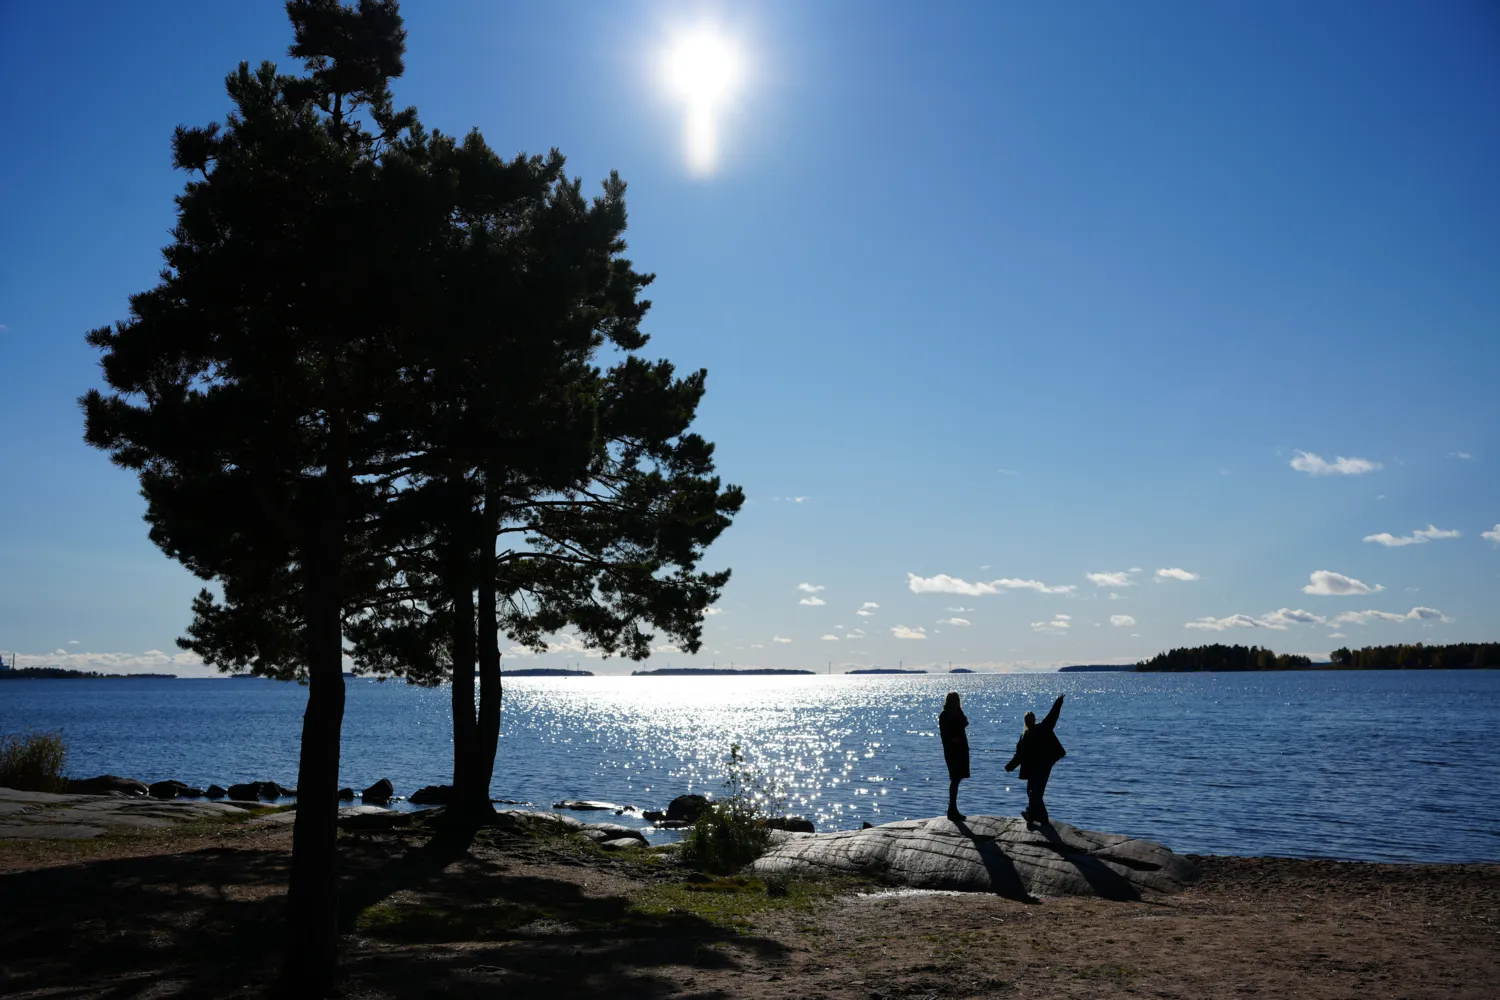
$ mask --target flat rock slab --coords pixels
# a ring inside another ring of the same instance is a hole
[[[0,839],[87,839],[112,831],[163,828],[186,822],[244,813],[246,803],[164,800],[118,794],[57,794],[19,791],[0,787]]]
[[[1061,823],[1029,826],[1017,817],[972,816],[957,822],[944,817],[896,822],[860,830],[810,834],[777,832],[771,849],[752,865],[757,873],[819,872],[876,875],[912,888],[994,893],[1016,899],[1085,894],[1123,901],[1180,890],[1200,876],[1196,867],[1157,842],[1083,830]]]

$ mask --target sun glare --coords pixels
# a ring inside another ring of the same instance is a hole
[[[739,49],[715,27],[701,26],[677,36],[667,50],[664,66],[665,83],[672,95],[683,103],[685,115],[685,152],[689,169],[696,174],[705,175],[714,172],[719,160],[718,133],[721,113],[740,81],[743,69]]]

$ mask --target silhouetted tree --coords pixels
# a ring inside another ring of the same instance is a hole
[[[152,541],[199,576],[220,583],[227,606],[266,609],[264,623],[226,614],[206,590],[194,605],[202,620],[198,642],[220,666],[248,658],[262,673],[305,676],[310,687],[304,720],[290,889],[287,982],[309,995],[326,991],[334,976],[337,951],[335,848],[339,743],[344,702],[342,617],[359,592],[372,593],[385,568],[370,530],[384,498],[371,473],[391,450],[383,414],[398,393],[402,346],[424,297],[405,285],[440,231],[409,171],[384,169],[383,153],[416,125],[414,111],[395,111],[387,83],[402,72],[405,34],[395,0],[361,0],[355,9],[331,0],[291,0],[286,7],[296,35],[290,51],[308,70],[299,77],[278,74],[274,65],[242,66],[226,82],[234,108],[224,127],[179,128],[174,137],[174,165],[198,175],[177,199],[178,217],[159,286],[131,298],[129,320],[91,333],[111,394],[91,391],[83,398],[88,441],[140,476]]]

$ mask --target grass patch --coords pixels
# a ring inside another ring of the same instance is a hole
[[[639,912],[652,915],[687,914],[711,923],[731,927],[742,932],[754,929],[754,918],[777,912],[816,912],[837,896],[868,887],[867,881],[851,876],[833,876],[766,880],[756,876],[734,875],[703,882],[674,882],[655,885],[632,896],[633,907]]]

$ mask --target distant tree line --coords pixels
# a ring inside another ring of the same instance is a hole
[[[1369,646],[1354,650],[1345,647],[1334,651],[1331,655],[1333,667],[1340,669],[1476,669],[1500,667],[1500,643],[1461,643],[1430,646],[1418,643],[1386,646]]]
[[[124,674],[113,674],[94,671],[82,671],[57,667],[29,667],[0,670],[0,680],[43,679],[174,679],[177,675],[158,673]]]
[[[1277,654],[1269,649],[1253,646],[1213,644],[1198,647],[1173,649],[1136,664],[1137,672],[1250,671],[1309,669],[1312,663],[1309,657],[1292,654]]]

